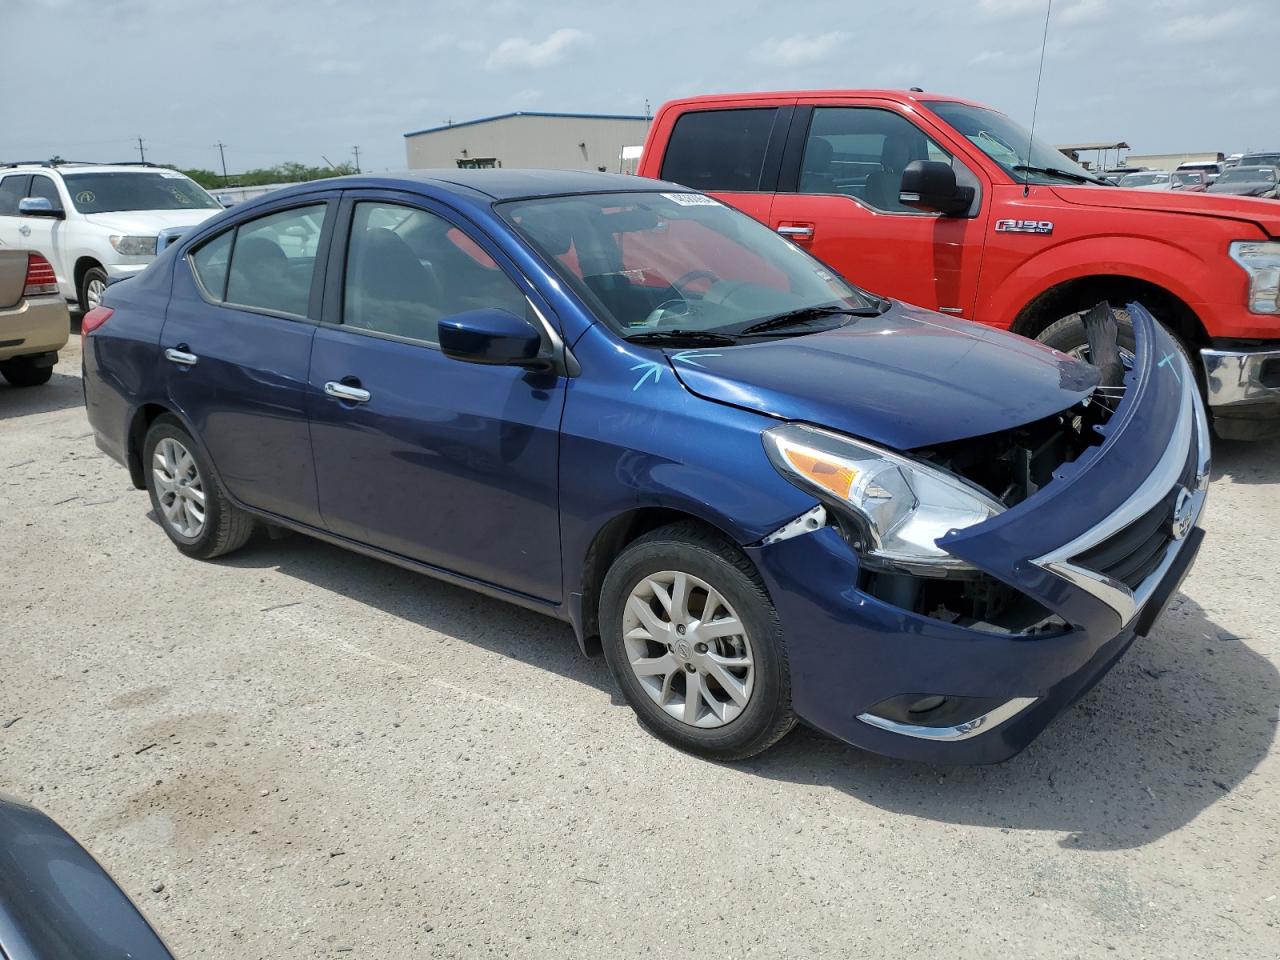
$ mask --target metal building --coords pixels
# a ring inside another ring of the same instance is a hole
[[[623,148],[643,144],[650,120],[644,116],[532,112],[516,112],[405,133],[407,165],[410,169],[453,168],[519,167],[632,172],[636,159],[622,160]]]

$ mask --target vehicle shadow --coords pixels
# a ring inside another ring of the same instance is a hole
[[[1110,850],[1143,846],[1183,826],[1237,786],[1267,755],[1275,737],[1280,675],[1270,661],[1253,650],[1247,640],[1215,625],[1193,599],[1179,594],[1150,637],[1138,640],[1118,666],[1092,691],[1060,717],[1023,753],[1002,764],[985,767],[941,767],[900,762],[861,751],[804,728],[742,768],[761,776],[812,786],[831,787],[884,810],[943,822],[1000,829],[1059,831],[1063,848]]]
[[[0,380],[0,421],[83,406],[84,402],[80,377],[55,372],[48,383],[35,387],[15,388]]]
[[[583,658],[569,624],[382,561],[366,557],[303,535],[290,535],[276,541],[260,535],[250,545],[217,563],[248,569],[272,569],[423,628],[589,685],[613,695],[616,702],[621,703],[603,658]],[[148,516],[159,524],[153,510]]]
[[[1235,483],[1248,484],[1264,484],[1280,482],[1280,439],[1256,442],[1215,440],[1212,449],[1213,465],[1212,480],[1228,477]]]

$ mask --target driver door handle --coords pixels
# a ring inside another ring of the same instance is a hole
[[[198,358],[194,353],[187,352],[185,343],[178,348],[169,348],[164,351],[165,358],[172,362],[184,366],[194,366],[198,362]]]
[[[776,228],[777,233],[791,239],[802,240],[812,239],[814,235],[814,227],[811,225],[782,225]]]
[[[329,381],[324,384],[324,391],[325,395],[339,400],[356,403],[367,403],[371,398],[370,392],[362,388],[335,381]]]

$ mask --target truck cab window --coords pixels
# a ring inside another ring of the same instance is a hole
[[[778,108],[762,108],[700,111],[687,113],[678,119],[672,132],[661,170],[661,178],[702,191],[745,192],[759,190],[765,155]]]
[[[802,161],[798,192],[810,194],[841,194],[855,198],[876,209],[891,212],[915,212],[898,201],[902,172],[913,159],[951,162],[951,156],[907,119],[889,110],[864,107],[818,107],[814,111]]]

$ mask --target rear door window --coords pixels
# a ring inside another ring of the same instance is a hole
[[[30,179],[29,175],[19,174],[12,174],[4,177],[0,182],[0,215],[14,216],[18,215],[18,206],[21,199],[26,196],[26,187]]]
[[[661,178],[705,192],[748,192],[760,190],[766,154],[778,107],[689,112],[679,117],[671,133],[661,170]]]
[[[230,304],[299,316],[307,316],[317,251],[326,213],[326,204],[318,203],[277,212],[241,224],[236,231],[227,279],[225,300]]]

